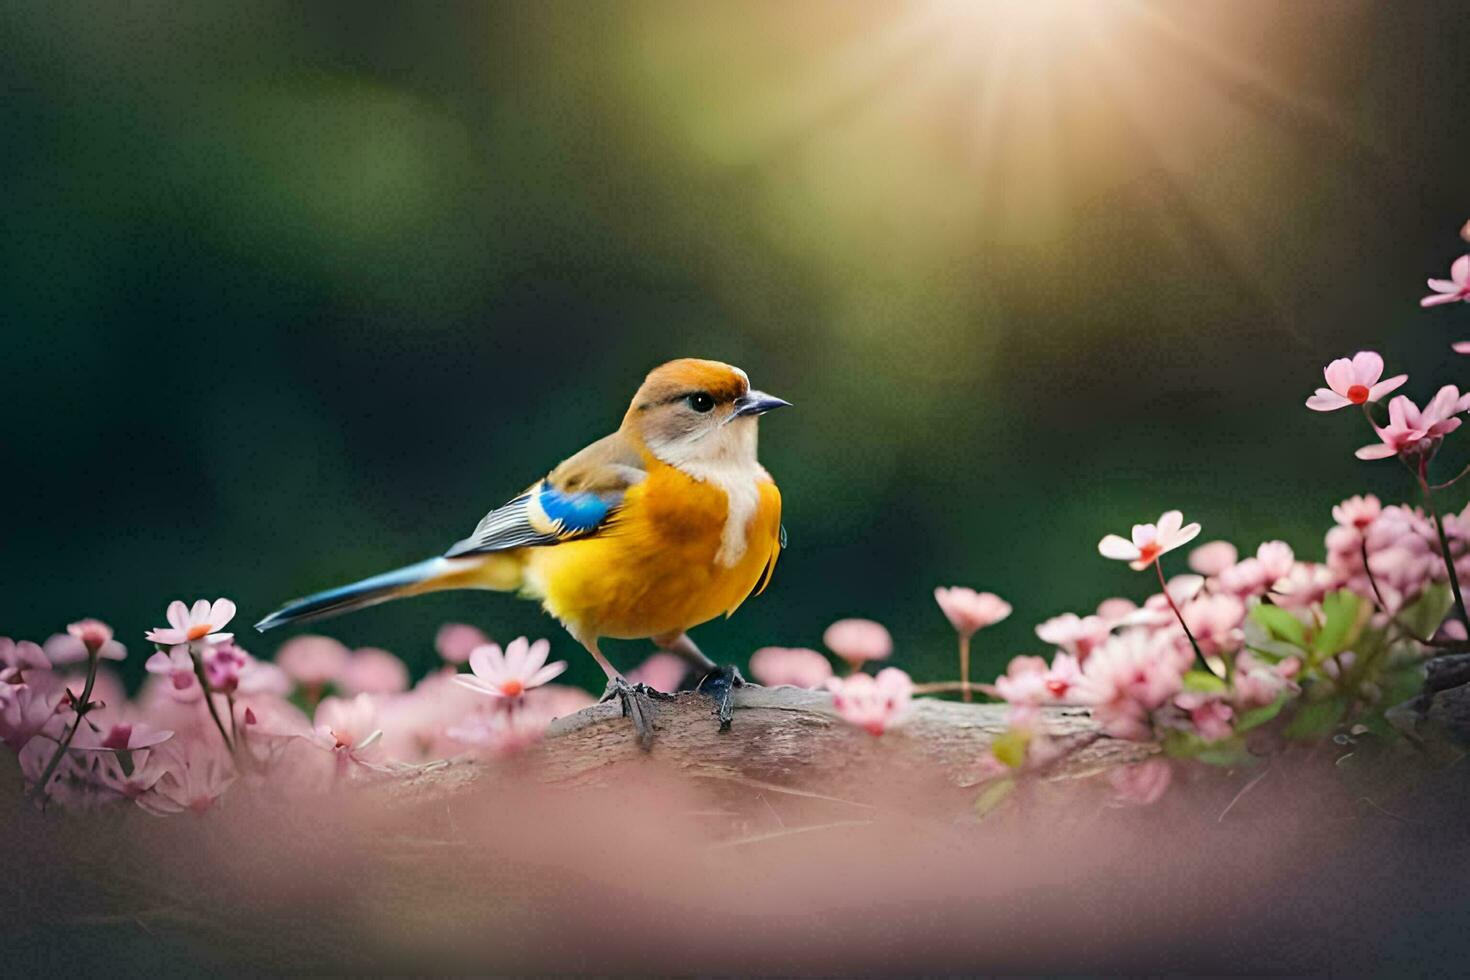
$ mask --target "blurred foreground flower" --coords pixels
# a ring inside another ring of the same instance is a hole
[[[1151,759],[1144,762],[1114,769],[1109,775],[1110,782],[1120,801],[1138,805],[1149,805],[1158,801],[1166,791],[1172,779],[1172,770],[1168,761],[1163,759]]]
[[[865,662],[885,659],[892,653],[892,638],[887,629],[877,622],[858,618],[849,618],[836,621],[827,628],[823,636],[823,643],[848,665],[851,672],[858,673]]]
[[[881,735],[903,717],[912,701],[913,684],[908,674],[898,668],[888,667],[873,676],[859,673],[843,678],[829,678],[825,685],[832,694],[835,711],[846,721],[875,735]]]
[[[479,629],[471,625],[451,622],[443,624],[437,632],[435,639],[435,647],[441,658],[448,664],[457,665],[466,663],[471,652],[476,648],[491,643],[490,639]]]
[[[1380,381],[1385,366],[1382,357],[1374,352],[1361,350],[1352,359],[1340,358],[1331,362],[1323,371],[1329,388],[1319,388],[1306,402],[1306,407],[1319,412],[1333,411],[1348,406],[1375,402],[1403,385],[1408,380],[1405,373]]]

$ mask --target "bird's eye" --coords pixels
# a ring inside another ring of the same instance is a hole
[[[686,400],[689,406],[695,411],[701,413],[707,413],[711,411],[715,405],[714,399],[707,393],[699,392],[687,396]]]

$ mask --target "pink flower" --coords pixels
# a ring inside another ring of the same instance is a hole
[[[1151,759],[1141,763],[1113,769],[1109,775],[1110,782],[1122,802],[1139,805],[1149,805],[1158,801],[1170,785],[1172,771],[1168,761],[1163,759]]]
[[[1232,702],[1240,711],[1271,704],[1284,692],[1298,690],[1293,679],[1301,669],[1301,662],[1296,657],[1289,657],[1274,665],[1267,664],[1257,659],[1247,651],[1242,651],[1235,659],[1232,683]]]
[[[866,619],[850,618],[833,622],[823,634],[823,643],[856,672],[865,661],[886,659],[892,653],[892,639],[887,629],[880,624]]]
[[[560,675],[568,667],[565,661],[546,664],[550,643],[545,638],[530,644],[524,636],[510,642],[504,652],[495,644],[485,644],[472,651],[469,658],[472,674],[456,674],[453,680],[473,690],[499,698],[517,698],[528,690],[542,685]]]
[[[996,680],[995,693],[1014,707],[1021,707],[1066,702],[1082,679],[1082,673],[1075,658],[1071,654],[1059,653],[1050,666],[1041,657],[1021,656],[1012,659],[1005,674]]]
[[[97,654],[113,639],[113,632],[110,626],[99,620],[92,618],[88,618],[67,625],[67,633],[81,642],[89,653]],[[122,659],[120,655],[108,659]]]
[[[1164,513],[1157,524],[1133,525],[1130,541],[1117,535],[1107,535],[1099,542],[1099,552],[1103,557],[1119,560],[1128,560],[1133,570],[1143,570],[1155,562],[1160,556],[1193,540],[1200,533],[1200,526],[1197,522],[1184,526],[1182,513],[1176,510]]]
[[[65,692],[62,682],[52,672],[36,670],[29,675],[25,683],[9,686],[6,697],[0,700],[0,739],[15,752],[20,752],[31,739],[47,731],[59,738],[61,725],[57,711]]]
[[[201,657],[206,680],[211,690],[225,694],[232,694],[239,686],[242,673],[248,665],[251,659],[247,653],[239,648],[230,640],[205,649]]]
[[[1088,659],[1075,692],[1077,703],[1094,705],[1094,717],[1111,737],[1141,740],[1151,737],[1150,715],[1181,691],[1183,675],[1190,665],[1192,652],[1179,650],[1168,634],[1156,634],[1144,629],[1130,629],[1114,636]]]
[[[236,772],[228,756],[213,747],[213,743],[177,739],[150,751],[149,764],[161,767],[163,772],[150,789],[135,798],[139,806],[156,815],[166,815],[189,811],[203,813],[211,808],[236,779]]]
[[[1383,509],[1377,496],[1371,495],[1352,496],[1332,508],[1332,517],[1342,526],[1355,528],[1359,531],[1363,531],[1377,519]]]
[[[1470,255],[1463,255],[1452,263],[1449,280],[1435,279],[1427,279],[1427,285],[1434,292],[1421,299],[1421,307],[1428,307],[1470,299]]]
[[[1265,542],[1259,546],[1256,557],[1261,567],[1266,582],[1271,585],[1290,572],[1295,562],[1294,551],[1284,542],[1278,540]]]
[[[446,729],[445,735],[451,740],[475,747],[491,755],[506,755],[524,750],[538,742],[555,716],[542,707],[533,705],[512,711],[493,711],[477,713]]]
[[[1205,655],[1215,655],[1232,652],[1240,647],[1243,641],[1242,625],[1246,614],[1245,604],[1236,596],[1228,594],[1217,594],[1199,597],[1180,610],[1184,619]]]
[[[1095,648],[1105,642],[1113,624],[1101,615],[1080,617],[1073,613],[1064,613],[1039,624],[1035,629],[1036,635],[1043,641],[1064,650],[1079,661],[1084,661]],[[1133,612],[1137,608],[1129,601],[1124,616]]]
[[[145,668],[149,673],[168,678],[173,691],[178,693],[189,692],[196,684],[195,668],[187,644],[181,643],[166,651],[157,651],[146,661]]]
[[[913,685],[908,674],[897,668],[890,667],[882,670],[875,676],[858,673],[845,678],[829,678],[825,685],[832,694],[834,709],[845,721],[874,735],[880,735],[902,718],[911,703]]]
[[[491,642],[483,632],[474,626],[458,623],[446,623],[438,630],[435,640],[435,646],[442,659],[447,663],[456,665],[466,663],[472,650]]]
[[[351,658],[347,648],[337,640],[321,635],[300,635],[283,644],[276,653],[275,662],[291,678],[299,684],[311,688],[320,688],[339,679]]]
[[[54,634],[46,640],[44,647],[45,654],[52,664],[59,666],[76,663],[85,663],[90,656],[87,644],[83,639],[71,631],[72,627],[82,624],[72,624],[66,633]],[[126,647],[112,638],[109,630],[107,634],[109,638],[102,641],[97,648],[97,656],[103,660],[122,661],[126,656]],[[95,632],[90,635],[93,640],[101,639],[101,632]]]
[[[1325,412],[1378,400],[1406,383],[1407,375],[1400,375],[1380,381],[1384,366],[1381,356],[1374,352],[1363,351],[1356,354],[1352,359],[1342,358],[1333,361],[1323,370],[1329,388],[1319,388],[1306,402],[1306,407],[1315,411]]]
[[[83,751],[134,751],[155,746],[173,737],[172,731],[157,728],[142,722],[119,722],[103,725],[100,730],[93,730],[90,724],[82,723],[73,739],[71,747]]]
[[[1451,345],[1451,349],[1456,353],[1463,354],[1470,354],[1470,341],[1463,341],[1459,342],[1456,342]]]
[[[1397,396],[1389,402],[1389,426],[1381,428],[1374,426],[1382,442],[1356,450],[1357,458],[1367,460],[1388,458],[1397,455],[1417,455],[1432,454],[1443,437],[1459,427],[1462,421],[1454,416],[1466,408],[1456,387],[1447,384],[1422,411],[1406,396]]]
[[[1283,607],[1301,609],[1321,602],[1325,595],[1339,586],[1336,575],[1325,565],[1298,561],[1289,574],[1275,584],[1274,601]]]
[[[345,694],[391,694],[404,692],[409,686],[410,678],[406,665],[391,652],[376,648],[362,648],[353,653],[338,680]]]
[[[1195,692],[1185,692],[1176,697],[1175,704],[1189,713],[1191,723],[1200,737],[1207,742],[1215,742],[1229,737],[1233,732],[1230,722],[1234,713],[1230,705],[1226,703],[1221,695]]]
[[[150,630],[145,636],[152,642],[167,646],[197,641],[213,643],[231,639],[233,635],[217,632],[233,619],[236,613],[236,604],[227,599],[221,598],[212,603],[200,598],[190,607],[178,600],[171,602],[166,613],[170,628]]]
[[[1137,611],[1137,605],[1131,600],[1119,597],[1113,597],[1102,601],[1098,606],[1096,612],[1097,616],[1111,627],[1116,625]]]
[[[1238,556],[1237,548],[1228,541],[1218,540],[1198,546],[1190,552],[1188,560],[1189,567],[1194,571],[1205,576],[1215,576],[1236,563]]]
[[[365,753],[382,737],[382,731],[377,725],[377,712],[375,703],[370,695],[360,694],[351,700],[334,697],[324,698],[317,707],[313,721],[314,729],[314,743],[336,753],[345,759],[362,762]]]
[[[759,683],[769,686],[787,685],[801,688],[814,689],[822,687],[833,674],[832,667],[826,657],[816,651],[803,648],[766,647],[755,651],[750,660],[751,673]]]
[[[690,671],[689,665],[679,657],[668,653],[660,652],[651,655],[635,668],[627,673],[626,677],[632,683],[642,683],[656,690],[668,693],[676,692]]]
[[[963,636],[973,635],[978,630],[1002,621],[1011,614],[1013,606],[991,592],[978,592],[966,587],[941,588],[934,591],[936,601],[956,632]]]
[[[0,637],[0,668],[17,671],[34,670],[50,670],[52,665],[39,645],[30,641],[15,641],[7,637]]]

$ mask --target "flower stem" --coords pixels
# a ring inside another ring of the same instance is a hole
[[[1446,566],[1451,587],[1462,622],[1470,626],[1470,616],[1467,612],[1454,560],[1443,524],[1433,502],[1433,493],[1426,477],[1427,460],[1421,460],[1418,476],[1419,483],[1426,505],[1437,531],[1442,553],[1442,558]]]
[[[962,697],[964,702],[971,702],[973,698],[970,687],[970,674],[969,665],[971,636],[961,633],[959,637],[959,652],[960,670],[962,685]]]
[[[208,711],[228,751],[234,753],[234,746],[224,727],[212,697],[204,670],[202,658],[191,646],[190,654]]]
[[[1442,490],[1450,488],[1461,479],[1470,473],[1470,464],[1466,464],[1468,465],[1463,469],[1454,477],[1444,482],[1432,485],[1432,490]]]
[[[1365,572],[1378,606],[1383,613],[1410,638],[1421,644],[1427,645],[1429,641],[1419,637],[1402,622],[1398,618],[1396,614],[1390,611],[1384,599],[1378,584],[1369,564],[1369,558],[1366,546],[1366,536],[1360,532],[1360,550]]]
[[[97,651],[89,650],[88,670],[80,700],[76,707],[76,716],[59,741],[56,749],[32,790],[33,795],[40,798],[45,796],[46,788],[70,745],[74,736],[90,706],[90,698],[95,682],[99,659]]]
[[[1196,640],[1184,619],[1180,610],[1168,590],[1162,570],[1160,558],[1155,558],[1154,564],[1161,586],[1164,595],[1169,606],[1176,616],[1198,660],[1205,672],[1214,676],[1218,676],[1205,658]]]

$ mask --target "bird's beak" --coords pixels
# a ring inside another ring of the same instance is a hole
[[[752,390],[734,400],[733,419],[745,416],[757,416],[777,408],[790,406],[791,403],[781,398],[760,391]]]

